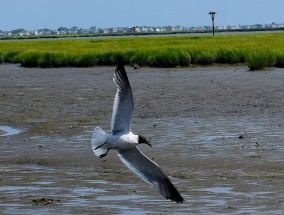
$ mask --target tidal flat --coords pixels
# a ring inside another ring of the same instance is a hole
[[[135,176],[119,159],[113,150],[103,159],[94,157],[90,143],[92,130],[97,126],[109,131],[113,102],[116,88],[112,80],[115,67],[71,68],[24,68],[16,64],[1,64],[0,69],[0,125],[21,131],[7,135],[7,130],[0,131],[0,214],[191,214],[281,214],[284,210],[283,182],[284,176],[284,131],[284,70],[279,68],[271,68],[264,71],[252,72],[245,66],[230,66],[218,65],[206,67],[171,68],[155,68],[145,67],[136,70],[131,67],[126,67],[134,95],[135,107],[132,122],[132,130],[147,137],[154,147],[141,146],[140,150],[160,165],[178,189],[186,201],[181,205],[164,199],[151,187]]]

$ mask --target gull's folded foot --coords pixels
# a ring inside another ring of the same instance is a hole
[[[96,147],[95,148],[94,150],[101,148],[102,146],[106,144],[106,142],[101,145]]]
[[[99,156],[99,158],[102,158],[106,156],[108,152],[111,148],[110,148],[106,151],[107,152]]]

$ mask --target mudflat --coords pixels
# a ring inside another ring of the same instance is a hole
[[[2,64],[0,68],[0,170],[0,214],[149,214],[153,213],[176,214],[282,214],[284,210],[284,183],[284,70],[276,68],[251,73],[246,66],[218,66],[182,68],[143,68],[136,70],[130,67],[126,67],[135,99],[135,107],[132,123],[132,131],[143,135],[151,141],[153,147],[143,146],[139,147],[143,152],[161,166],[186,200],[182,205],[166,200],[151,187],[132,174],[116,155],[115,151],[110,151],[106,157],[101,159],[94,156],[90,144],[92,130],[97,126],[109,131],[113,102],[116,88],[112,80],[114,67],[74,68],[25,68],[12,64]]]

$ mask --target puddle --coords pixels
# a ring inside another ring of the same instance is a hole
[[[108,196],[104,195],[106,196],[101,196],[97,198],[97,200],[110,201],[134,201],[134,202],[138,200],[140,201],[138,202],[142,202],[140,200],[144,198],[145,200],[146,198],[145,196],[133,195],[114,195]]]
[[[234,189],[230,187],[213,187],[211,188],[203,188],[198,190],[203,191],[216,194],[222,194],[235,195],[239,195],[244,194],[239,192],[234,191]]]
[[[42,181],[38,182],[34,182],[31,184],[40,185],[50,185],[55,183],[56,182],[48,181]]]
[[[22,130],[17,129],[7,126],[0,126],[0,136],[7,136],[16,135],[22,132],[20,131]],[[2,134],[1,131],[5,132]]]
[[[77,188],[73,188],[72,191],[75,194],[79,196],[95,196],[96,193],[103,193],[108,192],[103,189],[99,188],[80,187],[75,187]]]

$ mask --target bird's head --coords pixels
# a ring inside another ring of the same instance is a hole
[[[150,141],[147,141],[145,137],[140,135],[138,135],[138,144],[146,144],[152,147],[152,144],[151,146]]]

